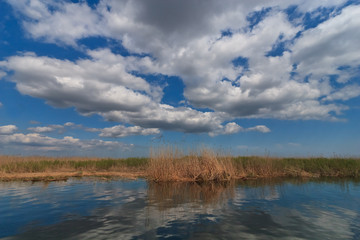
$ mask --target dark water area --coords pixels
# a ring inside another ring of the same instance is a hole
[[[119,180],[109,180],[89,179],[71,179],[65,182],[53,182],[49,183],[39,182],[0,182],[0,239],[7,239],[360,239],[360,183],[352,180],[302,180],[298,179],[276,180],[262,180],[244,181],[220,184],[166,183],[149,183],[144,180],[129,181]]]

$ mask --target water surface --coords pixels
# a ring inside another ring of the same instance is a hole
[[[319,180],[315,181],[295,180],[262,180],[217,184],[168,183],[164,184],[148,183],[143,180],[132,181],[116,180],[106,181],[90,179],[71,179],[66,182],[37,183],[21,182],[0,182],[0,238],[11,239],[211,239],[360,239],[360,182],[341,180],[333,181]]]

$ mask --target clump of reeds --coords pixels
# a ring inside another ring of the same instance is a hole
[[[208,149],[201,150],[200,153],[193,153],[186,155],[175,149],[170,147],[168,148],[163,148],[157,151],[151,151],[149,163],[147,170],[148,178],[154,181],[160,182],[169,181],[191,181],[195,182],[218,181],[227,181],[234,177],[235,171],[231,157],[221,156]]]

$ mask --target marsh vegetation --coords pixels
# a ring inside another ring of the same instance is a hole
[[[150,158],[128,158],[124,159],[73,157],[64,158],[50,157],[42,157],[0,156],[0,180],[20,179],[27,180],[41,179],[54,180],[61,178],[75,176],[136,177],[144,177],[155,182],[179,181],[202,182],[211,181],[218,182],[227,181],[233,179],[263,178],[274,177],[351,177],[355,178],[360,177],[360,159],[354,158],[326,158],[322,157],[302,158],[278,158],[263,156],[240,156],[236,157],[216,153],[210,150],[204,149],[198,152],[187,154],[172,148],[166,148],[155,151],[151,151]]]

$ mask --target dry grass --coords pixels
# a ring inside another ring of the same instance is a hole
[[[352,158],[326,158],[322,157],[318,158],[280,158],[258,157],[233,157],[233,163],[237,171],[237,176],[250,177],[360,177],[360,159]]]
[[[56,175],[56,178],[75,176],[128,176],[132,178],[136,176],[143,177],[155,182],[179,181],[198,182],[221,182],[228,181],[232,179],[240,179],[275,177],[343,177],[360,178],[360,159],[352,158],[285,158],[255,157],[234,157],[218,154],[210,150],[205,149],[185,155],[183,152],[171,147],[157,149],[156,151],[152,150],[150,158],[104,159],[96,158],[74,157],[59,158],[55,157],[40,157],[0,156],[0,180],[23,179],[38,179],[42,176],[47,179],[52,179],[51,177]]]
[[[84,157],[67,157],[61,158],[55,157],[33,156],[24,157],[22,156],[0,156],[0,180],[10,180],[14,179],[25,180],[60,180],[75,176],[101,176],[128,177],[133,178],[135,174],[138,176],[144,176],[147,162],[146,158],[111,159],[92,158]]]
[[[160,182],[167,181],[192,181],[196,182],[213,181],[227,181],[234,177],[235,171],[231,157],[219,156],[210,150],[202,149],[200,154],[194,153],[184,156],[180,151],[170,148],[162,149],[155,151],[151,151],[151,154],[148,169],[147,167],[148,178],[154,181]]]
[[[204,149],[197,153],[193,153],[185,156],[181,151],[169,147],[152,152],[147,170],[148,179],[158,182],[171,181],[190,181],[197,182],[216,181],[220,182],[232,179],[265,178],[274,177],[345,177],[360,178],[360,159],[352,158],[278,158],[253,156],[247,157],[234,157],[217,154],[210,150]]]

